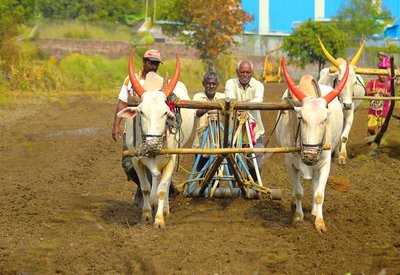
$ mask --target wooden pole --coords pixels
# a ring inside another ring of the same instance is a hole
[[[395,105],[395,100],[391,100],[391,102],[387,115],[383,124],[376,136],[373,142],[373,143],[378,145],[379,147],[382,137],[383,139],[383,136],[387,130],[389,125],[390,119],[392,115]],[[395,97],[395,85],[394,81],[395,77],[394,63],[394,59],[392,55],[390,59],[390,63],[391,69],[390,67],[391,76],[390,85],[391,97]]]
[[[234,105],[233,110],[286,110],[294,108],[285,101],[279,102],[264,102],[260,103],[248,102],[238,102]],[[174,105],[179,108],[200,109],[205,109],[209,110],[214,109],[222,110],[222,106],[218,102],[202,101],[180,100]],[[138,106],[141,102],[139,98],[135,97],[128,97],[128,106]]]
[[[389,69],[384,69],[366,68],[355,68],[355,72],[358,74],[367,75],[391,75],[391,70]],[[336,67],[333,66],[328,68],[331,73],[334,73],[338,71],[338,70]],[[394,72],[395,75],[398,76],[400,75],[400,70],[395,69]]]
[[[352,96],[353,100],[382,100],[380,101],[387,100],[393,100],[395,101],[400,100],[400,97],[393,96],[387,97],[385,97],[381,96],[383,97],[377,96],[379,97],[369,96]]]
[[[219,148],[213,149],[191,148],[182,148],[166,149],[162,149],[159,153],[159,155],[166,154],[220,154],[224,155],[236,153],[284,153],[299,152],[301,151],[300,147],[276,147],[274,148]],[[122,153],[124,157],[128,157],[139,156],[141,152],[140,148],[133,150],[126,150]],[[330,143],[323,146],[323,150],[327,150],[331,149]]]

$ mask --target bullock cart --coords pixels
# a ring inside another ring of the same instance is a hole
[[[160,154],[194,154],[197,156],[193,164],[189,180],[177,186],[182,190],[184,195],[191,197],[217,197],[221,198],[236,197],[281,199],[281,189],[264,186],[259,175],[257,175],[257,179],[253,179],[246,164],[247,157],[253,162],[258,173],[257,165],[254,154],[300,152],[300,147],[253,148],[250,146],[243,149],[243,136],[250,136],[248,120],[238,124],[238,113],[243,115],[249,110],[284,110],[293,109],[293,105],[286,101],[276,102],[251,103],[247,102],[240,102],[227,98],[223,100],[212,102],[181,100],[175,101],[175,107],[179,108],[202,109],[215,110],[215,113],[209,117],[209,123],[205,132],[200,148],[187,148],[161,149]],[[200,155],[209,155],[209,159],[198,173],[196,170]],[[142,153],[140,149],[134,150],[127,150],[123,152],[124,156],[136,156]],[[135,106],[141,103],[134,98],[130,98],[128,105]],[[204,148],[206,138],[210,142],[208,148]],[[323,150],[329,150],[331,145],[325,144]]]

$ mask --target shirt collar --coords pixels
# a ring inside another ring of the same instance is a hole
[[[254,78],[251,78],[248,84],[243,88],[242,84],[240,82],[238,77],[237,79],[237,83],[238,87],[244,90],[245,90],[250,87],[252,87],[252,79]]]

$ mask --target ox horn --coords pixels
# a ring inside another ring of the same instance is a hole
[[[171,94],[175,87],[178,81],[180,74],[180,60],[177,52],[176,55],[176,65],[174,74],[171,80],[163,90],[163,92],[166,96],[167,97]]]
[[[349,64],[350,63],[346,62],[346,70],[342,79],[334,89],[328,94],[324,96],[324,98],[328,104],[336,97],[337,97],[344,87],[347,81],[349,73]]]
[[[320,38],[318,37],[319,42],[322,50],[325,55],[329,61],[333,64],[338,68],[340,65],[340,63],[327,51]]]
[[[282,69],[283,75],[289,88],[300,102],[302,102],[305,97],[304,93],[299,89],[291,79],[288,73],[287,67],[286,65],[286,61],[285,57],[282,57],[281,65]]]
[[[141,97],[145,91],[143,87],[141,86],[134,73],[133,58],[135,50],[133,48],[133,50],[130,56],[129,61],[128,67],[129,73],[129,78],[133,89],[139,97]]]
[[[365,45],[365,39],[364,39],[360,47],[353,58],[350,63],[351,65],[355,66],[359,58],[360,57]]]

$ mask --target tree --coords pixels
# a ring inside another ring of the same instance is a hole
[[[140,6],[132,1],[118,0],[60,0],[56,1],[50,0],[38,0],[38,6],[44,18],[57,19],[84,19],[90,21],[96,21],[98,20],[115,22],[115,21],[124,23],[127,15],[132,14],[135,10],[135,6]]]
[[[199,50],[201,58],[208,69],[213,68],[217,58],[220,54],[225,54],[230,53],[230,49],[235,43],[232,35],[242,33],[244,29],[244,24],[253,20],[251,16],[243,10],[237,0],[214,0],[211,6],[209,1],[203,0],[176,0],[175,4],[169,12],[167,16],[168,21],[177,22],[165,30],[167,34],[172,35],[179,34],[178,38],[187,45],[194,47]]]
[[[346,34],[338,29],[335,24],[331,23],[328,24],[323,22],[313,22],[310,20],[302,24],[288,37],[284,38],[282,48],[288,53],[289,61],[303,68],[307,64],[314,63],[318,63],[319,71],[325,66],[326,58],[321,49],[318,40],[318,36],[320,37],[328,51],[335,57],[339,57],[344,55],[347,44]]]
[[[335,22],[340,30],[346,32],[349,38],[353,40],[359,40],[360,38],[367,37],[374,34],[379,34],[383,33],[386,24],[391,18],[391,12],[385,7],[381,5],[381,1],[350,0],[346,0],[341,6],[337,15],[333,18],[333,22]]]
[[[29,0],[2,0],[0,3],[0,70],[8,72],[10,71],[12,67],[18,60],[20,58],[19,53],[19,46],[16,41],[16,37],[18,33],[19,24],[28,22],[34,18],[34,5],[33,1]]]

